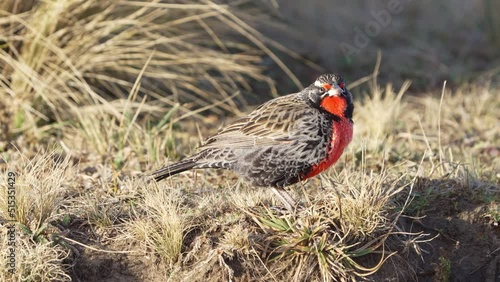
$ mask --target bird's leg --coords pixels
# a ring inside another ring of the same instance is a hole
[[[287,191],[282,188],[276,188],[272,187],[271,189],[275,194],[283,203],[286,209],[291,213],[295,212],[293,207],[297,206],[296,205],[296,202]]]

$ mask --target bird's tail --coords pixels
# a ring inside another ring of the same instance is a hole
[[[182,161],[163,167],[158,170],[153,172],[152,175],[156,181],[159,181],[174,175],[193,168],[196,166],[196,162],[191,159],[187,159]]]

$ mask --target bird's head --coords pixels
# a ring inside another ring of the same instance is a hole
[[[315,106],[337,117],[344,117],[348,119],[352,119],[353,109],[354,108],[353,103],[352,95],[347,88],[343,78],[337,74],[324,74],[317,78],[315,82],[305,89],[308,98],[312,103]]]

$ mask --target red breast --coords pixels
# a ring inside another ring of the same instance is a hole
[[[353,131],[353,123],[344,115],[347,105],[346,99],[339,96],[329,96],[322,99],[320,106],[326,111],[340,118],[339,120],[334,120],[332,124],[332,133],[330,145],[326,149],[327,151],[326,158],[321,161],[317,164],[313,165],[308,173],[304,175],[301,179],[306,179],[314,176],[325,170],[336,162],[352,139]]]
[[[333,128],[333,132],[330,145],[327,149],[327,157],[317,164],[312,166],[309,172],[302,177],[303,180],[314,176],[322,172],[328,168],[336,162],[352,139],[353,131],[353,125],[350,121],[342,117],[340,121],[334,121],[332,126]]]

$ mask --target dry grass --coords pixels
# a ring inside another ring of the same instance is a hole
[[[153,183],[145,187],[144,196],[138,204],[138,211],[135,211],[133,216],[130,221],[126,223],[123,232],[123,237],[126,239],[130,237],[137,241],[142,250],[149,255],[157,255],[161,258],[161,262],[171,266],[179,259],[184,238],[184,234],[189,230],[192,220],[186,215],[186,211],[182,209],[181,202],[181,196],[178,190],[168,190],[162,189]]]
[[[267,78],[261,75],[256,65],[260,60],[258,49],[215,33],[210,26],[219,23],[221,16],[217,5],[188,3],[177,5],[161,4],[157,1],[134,2],[130,1],[97,1],[61,0],[33,2],[32,8],[23,13],[11,13],[17,11],[1,10],[0,26],[2,30],[0,57],[1,66],[0,73],[0,96],[5,110],[4,121],[10,131],[2,135],[22,133],[39,140],[42,134],[53,131],[56,121],[61,125],[70,120],[86,130],[92,130],[86,122],[88,118],[106,119],[109,115],[119,121],[123,120],[128,108],[134,111],[140,106],[151,115],[158,117],[164,114],[164,108],[177,107],[180,114],[176,120],[188,116],[197,116],[201,109],[210,110],[220,115],[225,112],[239,113],[232,97],[236,88],[251,90],[248,82],[258,80],[270,83]],[[138,99],[127,101],[128,94],[133,92],[133,79],[141,77]],[[13,9],[19,1],[12,0],[13,5],[7,7]],[[212,49],[215,40],[222,45]],[[144,95],[148,97],[146,102],[141,99]],[[147,69],[143,68],[150,57]],[[244,101],[242,95],[237,100]]]
[[[22,237],[17,240],[16,251],[16,257],[17,263],[16,270],[16,274],[12,275],[7,272],[7,267],[5,267],[5,261],[2,260],[2,266],[0,269],[0,281],[72,281],[69,274],[70,266],[64,260],[70,251],[60,246],[54,246],[51,242],[41,243],[34,243],[26,237]],[[0,231],[1,238],[5,238],[0,243],[2,259],[8,255],[8,244],[6,231],[3,227]]]
[[[64,207],[66,199],[68,195],[68,188],[74,180],[72,174],[75,172],[68,157],[63,158],[53,153],[48,153],[43,152],[31,158],[20,155],[15,156],[20,159],[7,160],[9,164],[9,171],[16,172],[17,175],[15,185],[17,189],[16,196],[16,207],[15,220],[30,234],[42,232],[50,222],[58,219],[60,210]],[[2,198],[0,201],[0,215],[4,218],[8,218],[7,205],[7,189],[2,189],[1,194]],[[2,185],[6,188],[7,180],[3,174],[2,179]]]
[[[17,267],[16,274],[12,276],[7,273],[7,256],[2,256],[2,266],[0,272],[3,281],[69,281],[68,271],[69,267],[64,261],[70,250],[63,245],[59,245],[57,237],[60,232],[58,222],[62,221],[68,196],[68,191],[74,181],[75,170],[69,158],[65,158],[53,153],[41,152],[30,158],[17,154],[12,155],[12,159],[7,160],[8,170],[16,173],[16,200],[15,215],[13,219],[16,223],[16,253]],[[11,219],[7,209],[7,175],[2,173],[0,177],[2,184],[0,206],[0,219]],[[9,250],[6,229],[2,229],[2,248],[4,255]]]
[[[384,171],[379,175],[362,175],[357,172],[344,170],[339,183],[332,178],[328,178],[331,182],[312,200],[307,203],[305,209],[294,215],[279,217],[270,212],[252,214],[253,218],[264,231],[266,235],[264,243],[260,246],[269,259],[270,272],[277,277],[279,281],[312,281],[353,280],[357,277],[369,276],[379,270],[387,258],[393,254],[384,250],[387,238],[391,235],[395,227],[399,213],[394,211],[391,201],[395,194],[401,192],[406,186],[400,184],[399,178],[388,183],[389,171]],[[357,262],[361,257],[375,254],[379,254],[379,262],[372,266],[365,266]]]

